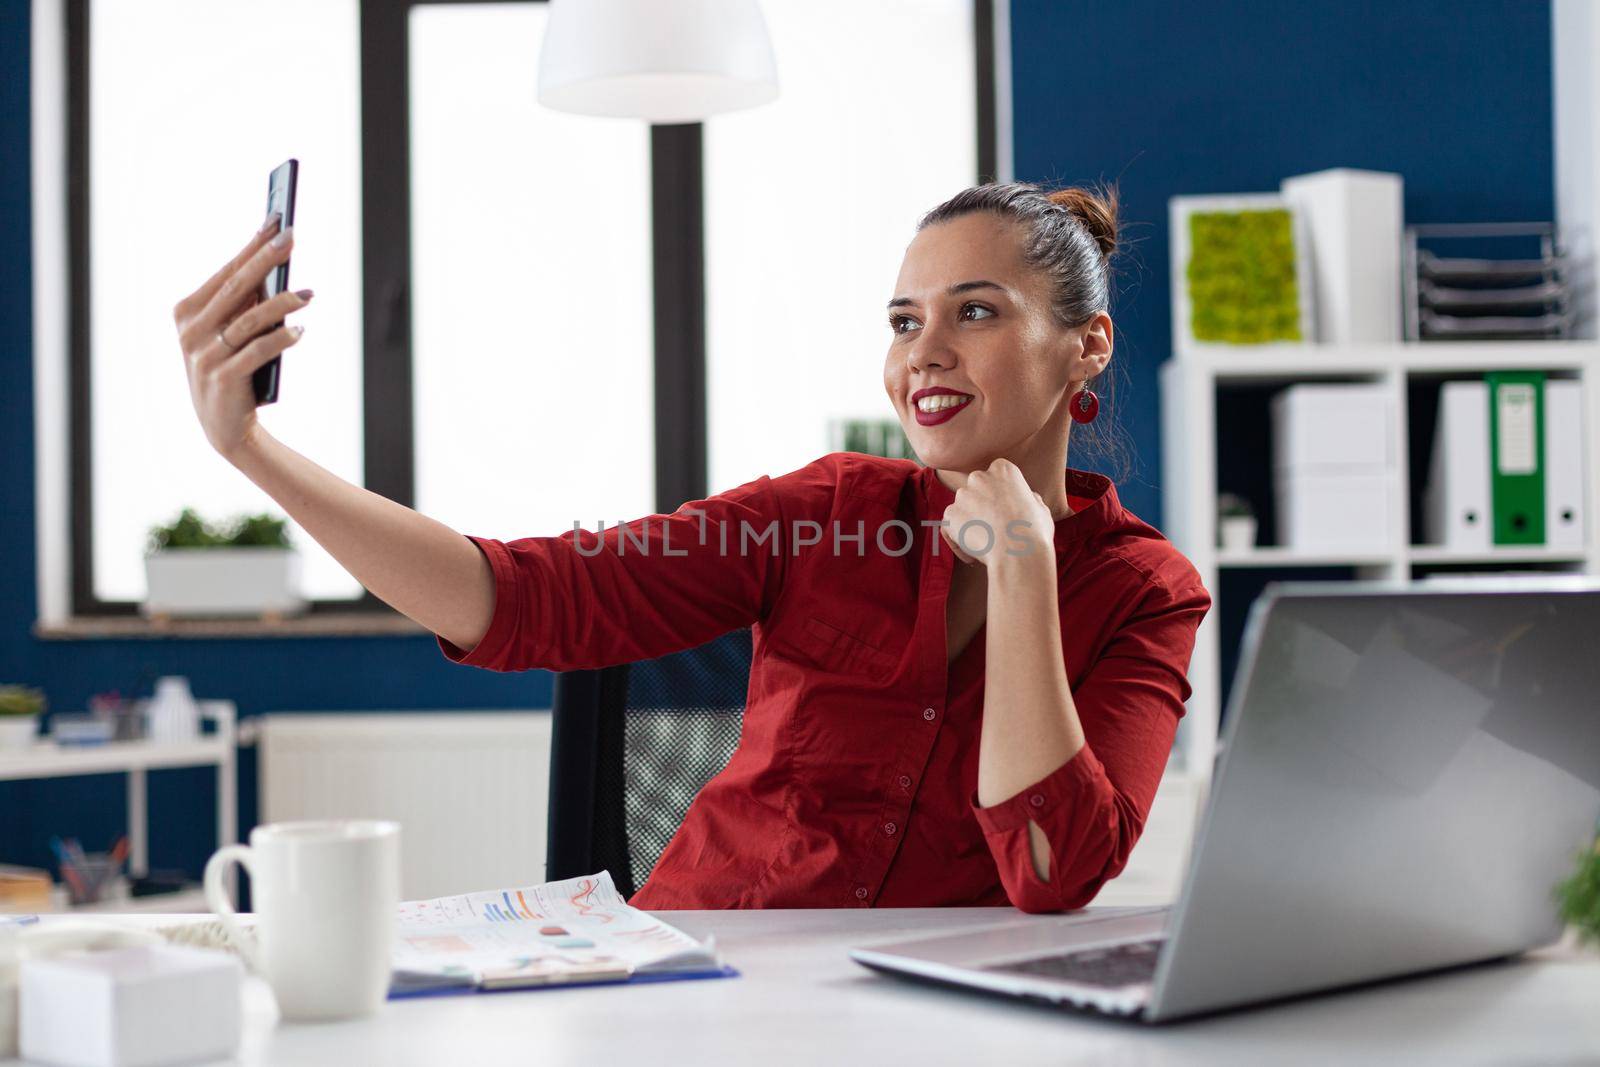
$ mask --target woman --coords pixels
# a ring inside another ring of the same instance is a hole
[[[1109,265],[1116,241],[1115,200],[1089,191],[1014,184],[971,187],[927,214],[908,248],[890,304],[884,387],[923,465],[844,453],[608,530],[504,541],[469,536],[340,479],[271,438],[256,421],[249,376],[299,338],[297,327],[261,332],[305,305],[311,293],[283,293],[256,307],[250,294],[293,245],[271,222],[237,257],[174,310],[196,409],[211,445],[273,498],[375,595],[430,629],[452,661],[498,670],[590,668],[665,655],[753,623],[754,651],[742,741],[727,767],[705,786],[633,904],[646,908],[1012,905],[1030,912],[1081,908],[1123,867],[1148,814],[1189,690],[1185,677],[1197,626],[1211,603],[1194,569],[1159,533],[1122,508],[1110,480],[1066,467],[1071,425],[1096,415],[1091,385],[1112,359]]]

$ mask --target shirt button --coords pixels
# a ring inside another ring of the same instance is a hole
[[[893,836],[897,830],[896,823],[892,822],[886,822],[883,826],[883,831],[886,835]]]
[[[1033,794],[1029,799],[1030,804],[1036,808],[1042,807],[1045,802],[1044,796],[1040,794]]]
[[[904,789],[909,789],[912,783],[912,779],[908,776],[902,774],[897,780],[899,785]]]
[[[929,707],[923,710],[923,718],[928,721],[933,721],[936,716],[935,708]]]
[[[865,886],[858,886],[855,890],[855,895],[857,899],[864,900],[868,897],[869,891]]]

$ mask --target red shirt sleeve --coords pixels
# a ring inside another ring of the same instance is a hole
[[[790,563],[787,514],[831,497],[835,471],[821,460],[776,479],[763,476],[726,492],[685,504],[670,514],[655,514],[598,531],[588,530],[508,541],[468,535],[488,560],[494,576],[495,606],[488,632],[469,653],[439,636],[440,651],[453,662],[499,671],[592,669],[655,657],[690,648],[766,617]]]
[[[1178,722],[1191,691],[1186,676],[1197,628],[1212,600],[1184,560],[1184,579],[1176,591],[1164,581],[1153,582],[1145,597],[1072,691],[1087,744],[1057,769],[998,805],[979,807],[975,791],[969,799],[1013,905],[1029,913],[1086,907],[1106,882],[1120,873],[1137,841],[1167,763]],[[1051,848],[1049,879],[1040,881],[1033,865],[1028,822],[1038,823]]]

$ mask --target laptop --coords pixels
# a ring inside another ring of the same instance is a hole
[[[1541,575],[1392,582],[1274,583],[1252,604],[1225,718],[1221,753],[1180,894],[1171,908],[1107,908],[1056,916],[1032,916],[990,928],[859,948],[850,957],[874,971],[1154,1023],[1508,956],[1558,940],[1563,929],[1552,893],[1595,833],[1600,804],[1600,581],[1588,577]]]

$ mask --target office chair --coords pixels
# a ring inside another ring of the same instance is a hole
[[[553,881],[608,870],[624,899],[631,896],[648,877],[700,788],[728,762],[740,738],[752,652],[751,630],[736,630],[692,649],[650,660],[589,671],[562,672],[555,679],[546,878]]]

